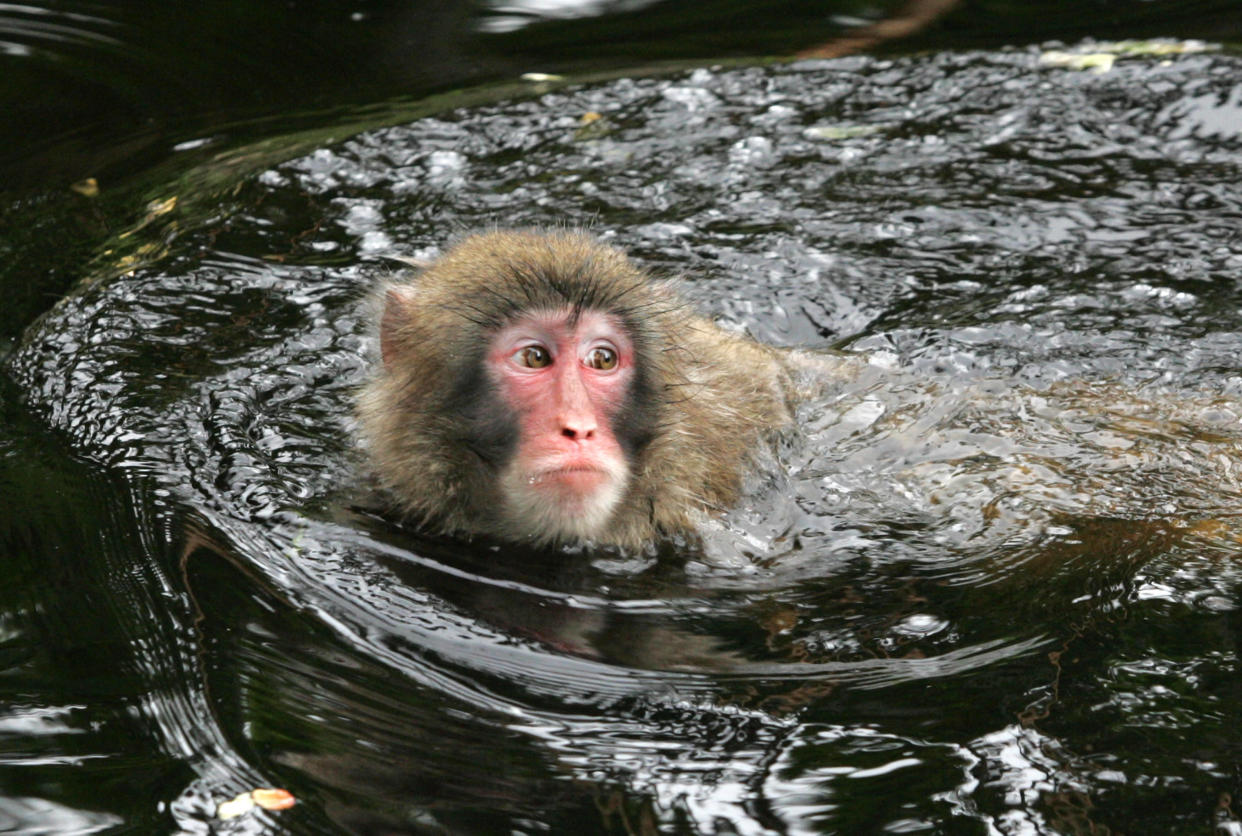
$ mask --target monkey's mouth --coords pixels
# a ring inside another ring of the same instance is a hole
[[[604,468],[598,466],[585,464],[574,464],[543,469],[531,477],[531,484],[537,484],[544,481],[567,478],[571,479],[578,478],[605,478],[609,476],[609,472]]]
[[[589,494],[613,481],[613,474],[606,468],[594,464],[574,463],[541,469],[528,480],[533,487],[564,491],[576,494]]]

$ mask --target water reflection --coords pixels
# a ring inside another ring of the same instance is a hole
[[[1180,830],[1207,819],[1237,778],[1221,767],[1235,747],[1238,454],[1241,408],[1236,237],[1221,218],[1241,208],[1230,188],[1242,161],[1231,141],[1185,127],[1189,96],[1232,102],[1238,59],[1221,54],[1119,59],[1107,75],[1041,68],[1036,52],[1004,51],[888,61],[856,59],[570,86],[361,135],[262,173],[207,216],[185,218],[160,261],[80,289],[31,332],[9,366],[34,412],[129,487],[140,525],[117,536],[126,547],[98,567],[105,601],[135,623],[136,680],[122,682],[156,733],[145,739],[180,771],[159,793],[180,823],[199,820],[245,781],[281,783],[304,801],[290,821],[331,831],[657,828],[704,832],[1111,828]],[[672,543],[638,556],[601,550],[546,554],[513,546],[438,540],[369,514],[358,482],[349,405],[373,349],[365,296],[397,254],[433,255],[451,230],[498,223],[591,225],[653,267],[687,275],[687,292],[707,313],[774,343],[851,353],[852,373],[826,381],[799,411],[799,429],[768,455],[749,502],[707,527],[702,544]]]
[[[40,48],[38,44],[57,45],[60,49],[72,44],[117,46],[121,43],[113,34],[121,27],[118,23],[95,15],[67,12],[27,5],[23,6],[7,6],[0,14],[0,32],[5,34],[0,43],[0,52],[15,57],[28,57]]]
[[[532,23],[549,19],[560,20],[635,12],[654,5],[659,0],[486,0],[482,5],[483,16],[478,25],[480,31],[490,33],[502,33],[516,31]]]

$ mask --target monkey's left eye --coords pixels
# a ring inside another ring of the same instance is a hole
[[[611,370],[617,366],[618,360],[616,351],[610,348],[601,346],[597,346],[589,351],[584,363],[589,367],[600,370]]]
[[[518,350],[513,356],[515,362],[519,365],[531,368],[542,368],[548,366],[552,360],[550,354],[546,349],[541,346],[535,345],[530,345]]]

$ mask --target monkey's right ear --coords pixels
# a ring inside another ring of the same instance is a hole
[[[385,294],[384,307],[380,322],[380,333],[381,355],[385,369],[391,370],[400,351],[400,336],[410,318],[409,307],[413,300],[408,288],[390,287]]]

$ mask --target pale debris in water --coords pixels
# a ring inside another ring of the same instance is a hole
[[[840,125],[816,125],[808,127],[802,131],[803,137],[810,140],[824,140],[829,141],[869,136],[884,131],[885,125],[847,124]]]
[[[232,819],[241,816],[253,809],[255,805],[250,793],[246,792],[230,800],[222,803],[218,807],[216,813],[217,817],[222,820]]]
[[[1199,53],[1220,49],[1218,44],[1209,44],[1200,40],[1171,41],[1163,40],[1125,40],[1116,42],[1105,42],[1098,45],[1097,50],[1122,55],[1166,55]]]
[[[1117,56],[1110,53],[1070,53],[1058,51],[1049,51],[1042,54],[1040,58],[1040,64],[1044,66],[1061,67],[1079,70],[1089,69],[1098,73],[1103,73],[1110,70]]]
[[[1091,71],[1102,73],[1109,71],[1118,57],[1145,55],[1162,56],[1203,52],[1219,48],[1198,40],[1174,41],[1138,40],[1094,43],[1080,51],[1049,50],[1042,53],[1039,60],[1041,65]]]

